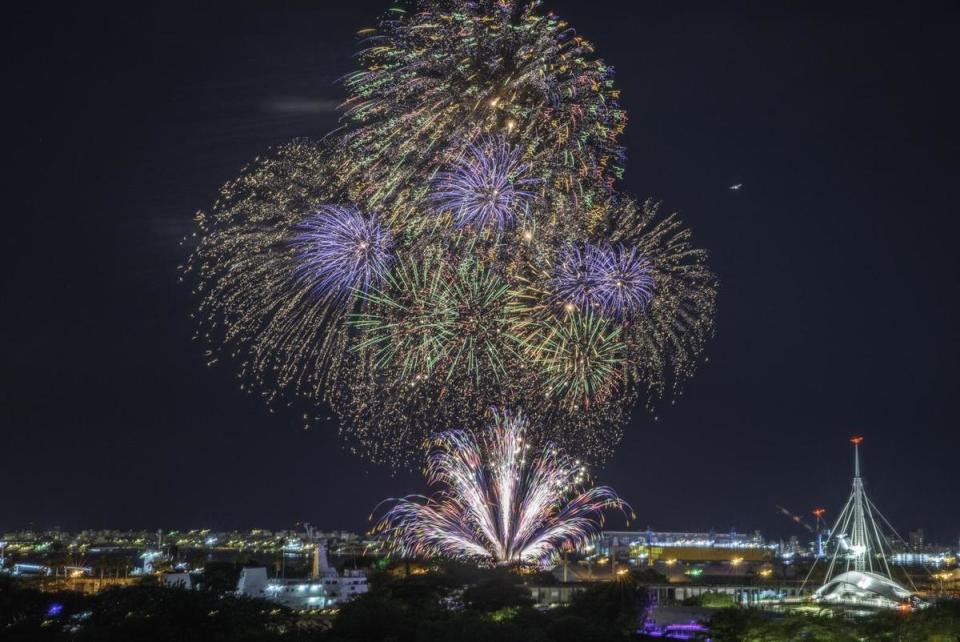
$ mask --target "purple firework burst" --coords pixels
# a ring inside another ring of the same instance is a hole
[[[548,280],[546,285],[552,292],[555,299],[569,305],[580,307],[592,306],[597,303],[595,291],[599,286],[604,275],[605,255],[600,247],[588,244],[581,246],[571,244],[563,248],[559,254],[552,278]]]
[[[389,230],[380,225],[375,215],[371,214],[364,215],[354,208],[336,205],[323,205],[307,216],[299,226],[293,242],[298,261],[296,274],[309,282],[317,294],[341,297],[357,290],[365,291],[372,285],[383,282],[392,260],[393,241]]]
[[[608,315],[620,318],[627,318],[646,310],[654,294],[655,284],[652,272],[652,264],[646,256],[635,248],[627,248],[622,245],[602,250],[603,258],[600,277],[592,292],[602,311]]]
[[[537,183],[537,179],[529,176],[529,166],[521,160],[521,148],[509,145],[501,136],[483,140],[479,145],[470,145],[452,167],[437,174],[431,199],[439,211],[450,210],[453,216],[455,228],[463,228],[469,226],[480,229],[491,227],[498,230],[505,229],[511,225],[521,209],[536,196],[528,190]]]
[[[546,282],[555,300],[580,308],[591,307],[596,308],[606,315],[619,318],[628,318],[646,309],[652,299],[655,287],[651,262],[638,250],[620,245],[614,247],[586,244],[582,246],[570,245],[560,251],[552,278]]]

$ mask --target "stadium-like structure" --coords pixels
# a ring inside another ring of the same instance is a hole
[[[842,573],[827,582],[816,591],[813,598],[820,603],[885,609],[898,608],[905,604],[912,604],[913,593],[890,578],[874,572],[853,570]]]

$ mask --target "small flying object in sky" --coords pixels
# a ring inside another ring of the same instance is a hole
[[[731,190],[737,191],[741,189],[743,185],[742,183],[739,183],[732,185],[728,188]]]

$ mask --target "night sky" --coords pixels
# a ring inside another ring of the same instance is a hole
[[[623,189],[682,213],[721,279],[717,336],[707,347],[708,361],[673,405],[661,403],[658,422],[638,409],[615,456],[594,474],[633,504],[639,528],[760,530],[770,538],[802,533],[774,509],[775,504],[803,513],[821,504],[835,518],[850,486],[852,433],[865,435],[864,472],[872,498],[902,534],[923,526],[929,538],[955,543],[960,533],[957,408],[960,361],[959,266],[960,4],[916,2],[885,10],[882,3],[715,2],[556,0],[545,3],[574,25],[615,69],[630,120],[625,141],[629,156]],[[304,432],[296,411],[269,413],[260,400],[242,393],[229,362],[207,369],[189,315],[195,301],[177,276],[195,211],[210,206],[220,185],[256,156],[297,136],[317,137],[334,128],[343,91],[335,80],[354,69],[355,31],[372,24],[390,1],[315,2],[74,4],[65,12],[47,5],[6,19],[5,160],[0,406],[0,530],[27,527],[102,528],[284,528],[304,519],[324,528],[365,529],[370,509],[382,498],[425,490],[418,473],[394,477],[342,450],[334,421]]]

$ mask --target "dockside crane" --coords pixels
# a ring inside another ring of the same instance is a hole
[[[784,507],[777,505],[776,507],[778,511],[790,519],[797,524],[803,527],[810,532],[815,534],[816,532],[814,528],[806,522],[804,520],[801,516],[793,513]]]

